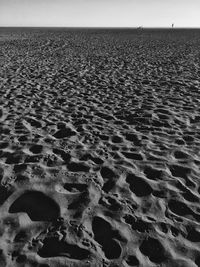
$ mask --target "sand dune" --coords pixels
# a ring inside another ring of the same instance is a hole
[[[120,266],[143,266],[190,267],[200,266],[200,119],[200,30],[128,30],[50,29],[1,29],[0,40],[0,214],[0,266],[48,267],[53,266]]]

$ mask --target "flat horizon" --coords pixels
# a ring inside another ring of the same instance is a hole
[[[0,26],[5,27],[67,27],[106,28],[135,28],[142,26],[145,28],[169,28],[173,23],[175,28],[200,28],[200,21],[199,16],[200,4],[200,0],[190,0],[190,2],[186,0],[168,0],[167,2],[162,0],[79,0],[33,0],[0,0]]]
[[[172,30],[181,29],[200,29],[200,27],[173,27],[175,28],[169,27],[143,27],[137,26],[129,27],[111,26],[113,27],[107,26],[19,26],[15,25],[13,26],[1,26],[0,24],[0,28],[67,28],[75,28],[92,29],[168,29]]]

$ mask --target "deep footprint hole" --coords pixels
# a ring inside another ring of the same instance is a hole
[[[60,209],[57,203],[51,198],[47,196],[43,193],[38,191],[28,191],[24,193],[20,196],[20,197],[16,199],[10,207],[9,210],[10,213],[14,213],[23,212],[27,213],[31,220],[34,221],[53,221],[57,219],[60,215]]]

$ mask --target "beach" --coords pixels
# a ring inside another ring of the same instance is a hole
[[[138,266],[195,267],[200,266],[200,80],[200,29],[126,29],[57,28],[0,28],[0,229],[0,266],[52,267],[56,266],[99,267],[103,266],[118,267]]]

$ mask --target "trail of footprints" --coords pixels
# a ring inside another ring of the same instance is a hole
[[[178,39],[173,33],[159,52],[144,33],[143,40],[126,31],[123,38],[102,32],[94,38],[87,32],[59,32],[52,34],[38,31],[30,33],[24,33],[31,42],[30,61],[23,60],[23,55],[28,47],[19,35],[15,41],[2,42],[3,51],[15,51],[16,55],[9,63],[9,69],[1,69],[2,81],[0,119],[0,211],[1,215],[0,230],[0,266],[111,266],[181,266],[200,266],[200,212],[199,201],[200,197],[199,174],[200,158],[199,147],[200,143],[199,126],[199,82],[191,69],[192,63],[187,56],[184,38],[179,40],[183,46],[173,48],[169,45]],[[183,81],[185,73],[179,73],[164,59],[178,48],[185,60],[178,63],[188,71],[188,78]],[[199,34],[193,45],[195,54],[200,41]],[[154,41],[161,38],[157,32],[153,34]],[[85,57],[89,52],[90,65]],[[104,54],[104,44],[108,53]],[[159,64],[154,65],[155,57]],[[105,38],[99,42],[100,35]],[[73,45],[67,45],[70,39]],[[135,61],[129,61],[132,56]],[[41,51],[41,47],[48,50]]]

